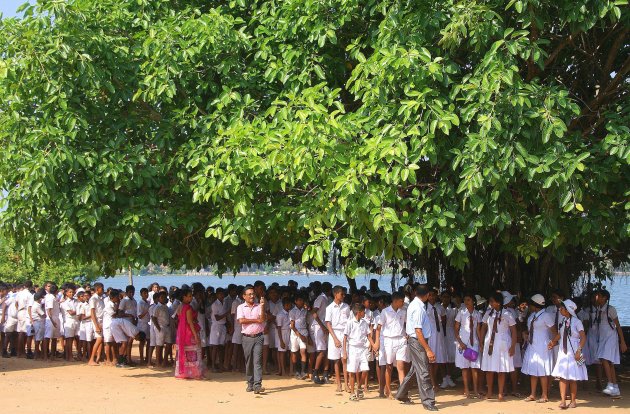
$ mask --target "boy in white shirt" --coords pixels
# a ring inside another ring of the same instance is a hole
[[[221,364],[218,360],[223,353],[223,348],[225,344],[227,331],[226,325],[227,321],[227,317],[230,311],[227,307],[225,301],[225,290],[219,287],[216,291],[216,299],[211,307],[212,315],[212,324],[210,328],[210,339],[209,343],[211,348],[211,359],[209,368],[211,368],[213,372],[222,372]],[[218,367],[214,365],[218,363]]]
[[[111,329],[113,319],[118,315],[118,307],[120,299],[120,291],[113,289],[109,293],[109,300],[106,302],[103,315],[103,322],[102,326],[103,330],[103,341],[105,345],[105,353],[106,365],[114,365],[118,358],[118,351]]]
[[[119,307],[120,317],[127,318],[133,325],[137,324],[137,316],[138,312],[137,310],[138,304],[134,297],[135,293],[135,287],[132,285],[127,285],[125,292],[126,296],[120,301]],[[133,366],[135,365],[131,358],[131,352],[134,338],[136,335],[130,337],[129,342],[125,348],[127,354],[123,355],[126,359],[126,365]]]
[[[231,317],[234,322],[234,326],[232,338],[232,362],[233,372],[237,372],[244,364],[244,358],[242,344],[242,328],[236,317],[236,314],[238,306],[243,303],[242,294],[244,288],[240,287],[237,290],[237,295],[232,304],[231,309]]]
[[[154,299],[159,302],[154,311],[154,314],[151,319],[153,324],[154,329],[153,333],[155,337],[156,357],[158,366],[162,367],[166,366],[166,356],[164,352],[164,347],[169,347],[171,344],[171,336],[169,311],[167,305],[168,298],[167,297],[166,292],[161,291],[154,295]]]
[[[94,366],[99,365],[99,361],[103,345],[103,327],[102,329],[104,314],[104,301],[102,297],[104,288],[102,283],[94,283],[94,292],[88,302],[90,313],[90,319],[92,322],[92,328],[94,333],[95,341],[90,354],[90,358],[88,365]]]
[[[306,372],[307,368],[306,348],[309,336],[306,320],[307,311],[304,305],[304,297],[298,295],[295,300],[295,307],[289,311],[289,317],[291,330],[290,337],[292,356],[291,354],[292,361],[295,367],[295,376],[299,379],[304,379],[308,376]],[[300,362],[297,361],[298,351],[300,355]]]
[[[56,296],[58,289],[55,284],[51,284],[48,294],[45,297],[45,310],[46,314],[45,333],[43,344],[43,354],[44,360],[50,361],[54,361],[57,348],[57,339],[61,337],[60,324],[60,305]],[[49,353],[49,348],[51,352]]]
[[[150,340],[150,325],[149,327],[150,317],[149,312],[150,304],[148,299],[149,293],[147,288],[142,288],[140,291],[141,298],[138,302],[137,307],[138,329],[145,334],[145,340],[140,340],[139,345],[139,354],[141,363],[148,363],[148,359]],[[146,358],[145,355],[145,350],[146,352]]]
[[[289,313],[293,306],[293,302],[289,297],[285,297],[282,301],[283,308],[276,317],[276,323],[278,335],[278,376],[289,375],[289,372],[286,366],[286,353],[290,348],[290,337],[291,327]]]
[[[328,305],[328,299],[326,295],[322,290],[322,284],[317,281],[313,283],[313,291],[315,298],[311,312],[313,320],[310,325],[310,329],[311,337],[316,354],[313,375],[313,382],[316,384],[323,384],[328,382],[327,374],[324,374],[324,378],[320,378],[320,373],[326,364],[327,338],[328,331],[325,324],[326,313],[326,309]]]
[[[379,355],[378,363],[382,367],[386,367],[381,372],[381,397],[392,397],[391,390],[391,376],[393,368],[393,364],[396,364],[400,384],[405,376],[405,363],[409,362],[407,355],[407,342],[405,328],[406,316],[406,312],[404,308],[404,294],[400,292],[396,292],[392,294],[392,304],[384,309],[380,313],[376,332],[375,349]]]
[[[343,370],[344,384],[347,384],[346,357],[343,347],[343,336],[351,312],[349,306],[343,302],[345,295],[343,288],[336,285],[333,289],[334,300],[326,308],[325,322],[329,332],[328,347],[328,358],[334,366],[335,372],[335,379],[337,386],[336,392],[342,392],[341,379],[341,367]]]
[[[91,351],[90,346],[94,336],[90,316],[89,318],[90,313],[87,294],[84,289],[78,289],[76,295],[78,303],[77,308],[77,315],[79,326],[79,359],[89,361]]]
[[[46,316],[43,303],[46,292],[41,288],[34,296],[34,300],[30,310],[34,332],[35,348],[35,359],[39,359],[43,360],[42,347],[42,343],[45,333],[45,324]]]
[[[65,360],[69,362],[72,360],[72,349],[75,338],[78,334],[79,327],[79,323],[77,315],[77,305],[78,303],[74,297],[75,288],[69,287],[64,290],[65,301],[59,305],[63,315],[64,325],[64,339],[65,337],[64,350]],[[77,349],[79,348],[77,342]]]
[[[350,386],[351,400],[356,401],[363,398],[363,392],[362,385],[366,380],[369,368],[367,355],[369,350],[374,349],[375,345],[371,335],[369,324],[364,320],[365,312],[365,307],[360,303],[354,303],[352,310],[354,316],[347,324],[344,333],[344,338],[343,347],[346,351],[347,359],[347,370],[350,376]],[[354,395],[355,378],[357,383],[357,391]]]
[[[24,357],[28,355],[25,353],[25,347],[28,337],[29,350],[28,354],[29,359],[32,359],[32,353],[30,348],[32,333],[32,328],[31,319],[28,313],[28,307],[32,300],[32,295],[30,291],[33,285],[31,281],[27,280],[21,287],[21,289],[16,296],[17,318],[18,322],[17,329],[18,334],[17,345],[17,357]]]

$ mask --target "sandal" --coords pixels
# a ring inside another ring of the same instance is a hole
[[[550,401],[547,399],[539,398],[541,399],[536,400],[536,403],[547,403]]]
[[[523,400],[525,402],[531,402],[536,401],[536,398],[530,395]]]
[[[568,408],[568,406],[562,402],[561,404],[560,402],[559,408],[563,410],[569,409]]]
[[[510,394],[512,396],[516,398],[520,398],[518,399],[522,398],[522,394],[521,394],[517,392],[514,392]]]
[[[577,406],[575,402],[573,402],[569,404],[568,407],[569,408],[576,408]]]

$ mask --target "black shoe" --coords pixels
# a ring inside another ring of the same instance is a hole
[[[411,399],[407,398],[403,399],[399,399],[397,398],[395,399],[401,403],[399,404],[408,405],[413,405],[414,403]]]
[[[264,391],[266,391],[264,387],[258,387],[254,389],[254,394],[262,394],[266,392]]]
[[[331,384],[333,383],[327,375],[323,377],[323,383],[326,384]]]
[[[248,385],[246,389],[246,392],[253,392],[254,390],[253,386],[249,385]]]
[[[29,351],[28,353],[27,351],[26,358],[29,359],[34,359],[34,355],[33,352]]]
[[[423,408],[428,411],[438,411],[438,409],[435,405],[429,404],[423,404]]]
[[[316,384],[320,385],[325,383],[323,379],[322,380],[319,376],[315,376],[313,379],[313,383]]]
[[[5,358],[10,358],[10,356],[6,351],[2,353],[2,357]]]

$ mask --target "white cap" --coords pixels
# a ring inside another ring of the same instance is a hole
[[[542,307],[544,307],[546,302],[544,296],[540,294],[536,294],[532,296],[530,300],[535,303],[541,306]]]
[[[506,305],[510,303],[510,302],[516,297],[507,291],[503,291],[505,292],[502,292],[503,298],[503,305]]]
[[[564,306],[570,314],[571,316],[576,317],[578,316],[576,314],[577,306],[572,300],[568,299],[562,302]]]

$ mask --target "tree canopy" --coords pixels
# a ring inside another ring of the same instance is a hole
[[[394,267],[426,272],[430,281],[484,289],[503,283],[516,290],[567,288],[583,273],[605,274],[606,265],[628,261],[630,226],[629,10],[627,1],[454,0],[428,1],[378,0],[241,0],[208,2],[199,0],[39,0],[36,5],[24,5],[24,19],[0,19],[0,187],[8,192],[0,224],[29,257],[72,257],[102,264],[106,273],[131,265],[153,263],[198,266],[216,263],[222,271],[287,258],[318,268],[334,253],[347,274],[382,257]]]

